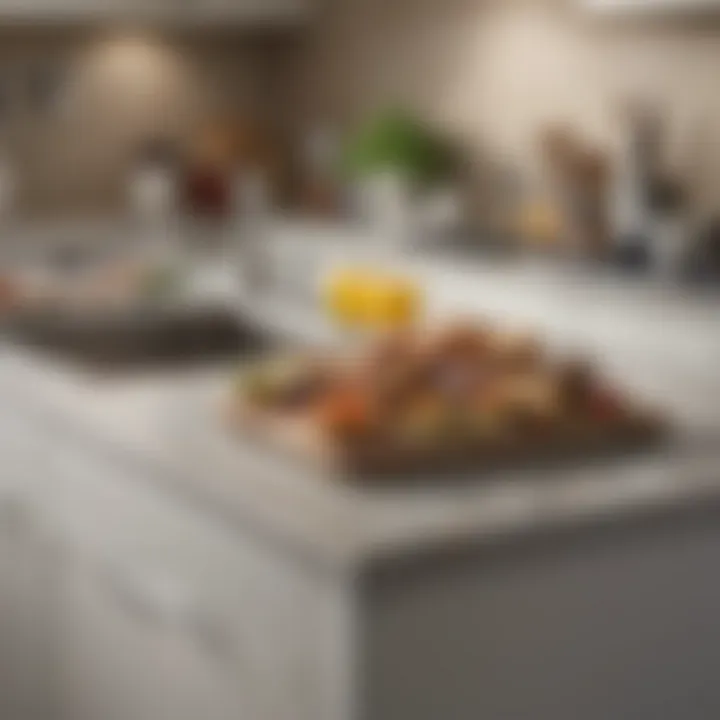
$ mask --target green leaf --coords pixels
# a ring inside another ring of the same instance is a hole
[[[364,177],[388,171],[398,173],[413,185],[433,185],[449,177],[455,168],[453,153],[448,143],[428,127],[410,115],[400,111],[386,111],[368,122],[349,140],[344,156],[344,170],[352,177]]]

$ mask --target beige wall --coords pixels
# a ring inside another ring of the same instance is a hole
[[[375,107],[395,101],[411,105],[465,140],[478,160],[478,167],[518,166],[524,178],[536,178],[536,136],[543,124],[560,120],[572,123],[592,141],[612,151],[618,138],[618,109],[626,96],[640,91],[658,102],[669,122],[668,161],[689,180],[699,204],[720,209],[720,93],[717,86],[720,69],[720,16],[695,22],[602,21],[579,12],[575,0],[326,0],[306,68],[307,112],[310,117],[328,115],[347,123]]]
[[[98,211],[119,206],[130,153],[142,139],[159,134],[185,139],[202,118],[228,107],[271,110],[279,128],[301,130],[314,119],[333,119],[348,125],[373,108],[392,103],[409,104],[462,139],[474,156],[484,196],[492,200],[499,170],[514,169],[531,184],[537,176],[535,138],[545,122],[569,121],[597,144],[612,150],[617,138],[618,108],[623,98],[639,89],[657,100],[670,121],[669,161],[689,180],[700,205],[720,208],[720,94],[717,90],[720,65],[720,17],[697,23],[601,22],[573,10],[574,0],[321,0],[316,25],[302,38],[255,39],[224,34],[181,36],[80,31],[0,31],[0,88],[7,87],[11,96],[10,111],[0,118],[0,141],[19,169],[22,207],[29,212]],[[44,117],[29,110],[23,100],[22,78],[28,66],[56,58],[67,65],[72,82],[63,114]]]
[[[0,78],[10,97],[8,109],[0,121],[0,135],[5,153],[11,157],[18,174],[19,209],[27,214],[116,210],[122,202],[128,164],[139,144],[145,139],[161,136],[185,140],[203,118],[228,109],[254,111],[262,103],[258,52],[249,41],[224,35],[207,37],[164,37],[157,33],[39,32],[25,31],[0,33]],[[44,115],[33,110],[26,100],[24,81],[28,70],[38,62],[60,62],[66,67],[69,83],[60,111]]]

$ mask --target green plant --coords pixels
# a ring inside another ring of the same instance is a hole
[[[454,154],[449,144],[430,128],[410,115],[400,111],[386,111],[367,122],[350,138],[344,153],[344,169],[352,177],[365,177],[388,171],[399,173],[411,184],[417,186],[431,186],[450,178],[456,166]]]

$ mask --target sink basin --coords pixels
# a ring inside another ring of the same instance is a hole
[[[20,315],[13,319],[7,329],[8,337],[14,341],[44,352],[94,366],[118,369],[159,365],[181,365],[258,354],[271,345],[268,337],[256,326],[227,309],[206,307],[195,308],[179,306],[120,310],[88,315],[46,312]]]

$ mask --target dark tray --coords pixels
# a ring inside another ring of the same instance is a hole
[[[638,410],[618,424],[571,424],[544,435],[533,437],[509,437],[497,442],[463,444],[455,442],[442,446],[400,446],[390,440],[341,444],[334,441],[322,432],[311,415],[289,416],[238,404],[228,408],[227,417],[231,430],[240,436],[279,452],[294,460],[298,459],[317,469],[328,471],[330,476],[371,483],[400,483],[442,479],[474,479],[485,474],[501,471],[559,468],[616,458],[661,447],[670,438],[671,428],[661,417]]]

